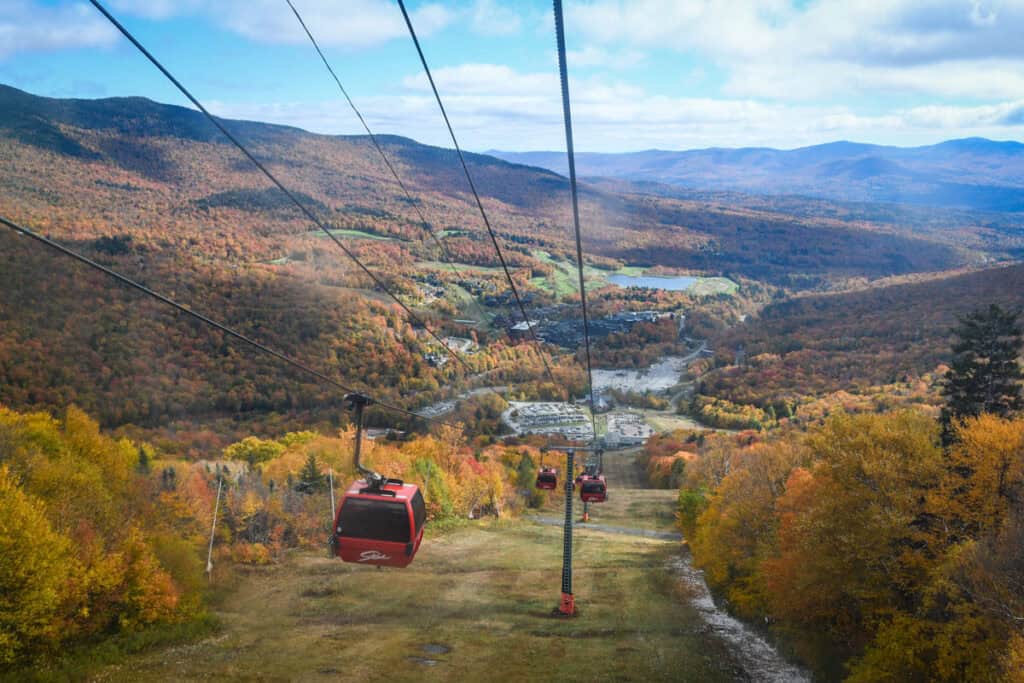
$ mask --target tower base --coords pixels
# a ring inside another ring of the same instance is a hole
[[[560,603],[552,612],[552,616],[563,617],[573,617],[578,615],[573,594],[569,593],[562,593]]]

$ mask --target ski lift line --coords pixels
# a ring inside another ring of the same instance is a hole
[[[461,277],[461,272],[455,264],[451,254],[437,236],[422,212],[408,187],[402,179],[360,111],[343,85],[302,16],[291,0],[285,0],[289,7],[308,37],[324,65],[357,118],[386,166],[396,181],[421,222],[424,230],[430,237],[439,249],[443,260],[456,278]],[[479,322],[483,323],[487,317],[475,296],[471,300],[479,316]]]
[[[344,390],[346,394],[361,393],[285,354],[264,345],[200,313],[149,288],[142,284],[40,234],[0,216],[0,223],[17,233],[30,238],[105,274],[132,288],[137,290],[169,306],[250,346],[316,378],[322,382]],[[448,422],[420,415],[414,412],[374,399],[382,408],[417,419],[449,426],[455,426]]]
[[[584,335],[587,372],[593,434],[597,438],[596,424],[589,323],[583,265],[583,256],[574,151],[564,29],[563,9],[561,0],[553,0],[553,4],[564,122],[574,226],[579,288],[584,326]]]
[[[460,271],[455,265],[450,253],[437,236],[402,179],[360,111],[353,101],[321,49],[301,15],[291,0],[285,0],[291,10],[308,37],[323,63],[365,131],[388,169],[398,184],[419,218],[424,230],[438,248],[444,260],[456,277],[461,277]],[[474,303],[480,316],[481,323],[486,317],[478,302],[473,298]]]
[[[458,143],[457,139],[415,31],[403,0],[397,0],[400,9],[442,115],[483,221],[521,314],[524,322],[536,344],[541,344],[532,325],[528,314],[515,284],[504,256],[498,243],[496,235],[487,216],[461,148]],[[548,376],[552,383],[557,384],[546,359],[541,353],[541,358]]]
[[[157,58],[150,53],[128,29],[124,26],[97,0],[90,0],[91,4],[127,39],[196,107],[279,189],[288,197],[291,201],[311,222],[322,230],[373,282],[402,308],[412,321],[422,326],[435,341],[443,347],[448,354],[472,376],[474,372],[460,355],[448,346],[440,336],[436,333],[399,298],[391,290],[380,278],[366,267],[351,250],[342,243],[321,220],[290,191],[232,134],[202,104]],[[506,400],[497,392],[492,390],[502,401]]]

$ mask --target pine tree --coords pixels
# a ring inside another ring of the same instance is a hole
[[[942,390],[946,403],[940,418],[943,429],[943,439],[948,444],[953,440],[954,426],[962,419],[987,413],[1005,417],[1024,408],[1021,383],[1024,378],[1018,359],[1024,346],[1024,339],[1018,320],[1019,312],[1005,310],[993,303],[987,310],[978,310],[960,319],[960,323],[953,331],[958,338],[952,347],[954,356]]]
[[[140,446],[138,450],[138,454],[137,471],[141,474],[149,474],[150,470],[150,459],[144,447]]]
[[[302,493],[311,494],[326,489],[326,483],[324,475],[320,471],[315,455],[310,454],[305,464],[300,472],[299,480],[295,485],[295,490]]]

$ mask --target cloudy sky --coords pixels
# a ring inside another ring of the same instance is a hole
[[[1024,138],[1024,0],[566,0],[566,26],[577,145],[580,151],[619,151],[734,146],[796,147],[841,139],[911,146],[971,135],[1018,140]],[[203,102],[220,115],[285,123],[324,133],[355,133],[361,130],[283,0],[106,0],[108,6]],[[469,149],[537,150],[563,148],[552,13],[548,2],[529,0],[408,0],[414,22],[461,142]],[[42,95],[65,97],[142,96],[183,105],[183,98],[87,3],[63,0],[0,0],[0,81]],[[446,132],[394,0],[293,0],[375,132],[402,134],[428,143],[447,144]]]

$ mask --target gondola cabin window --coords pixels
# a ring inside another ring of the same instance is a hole
[[[400,502],[388,502],[353,498],[345,501],[341,511],[339,527],[339,533],[346,537],[370,539],[390,542],[407,543],[410,539],[410,527],[405,504]],[[418,497],[422,506],[422,496]]]
[[[415,530],[417,535],[422,529],[426,520],[426,509],[424,500],[421,492],[417,490],[411,501],[414,516]]]

